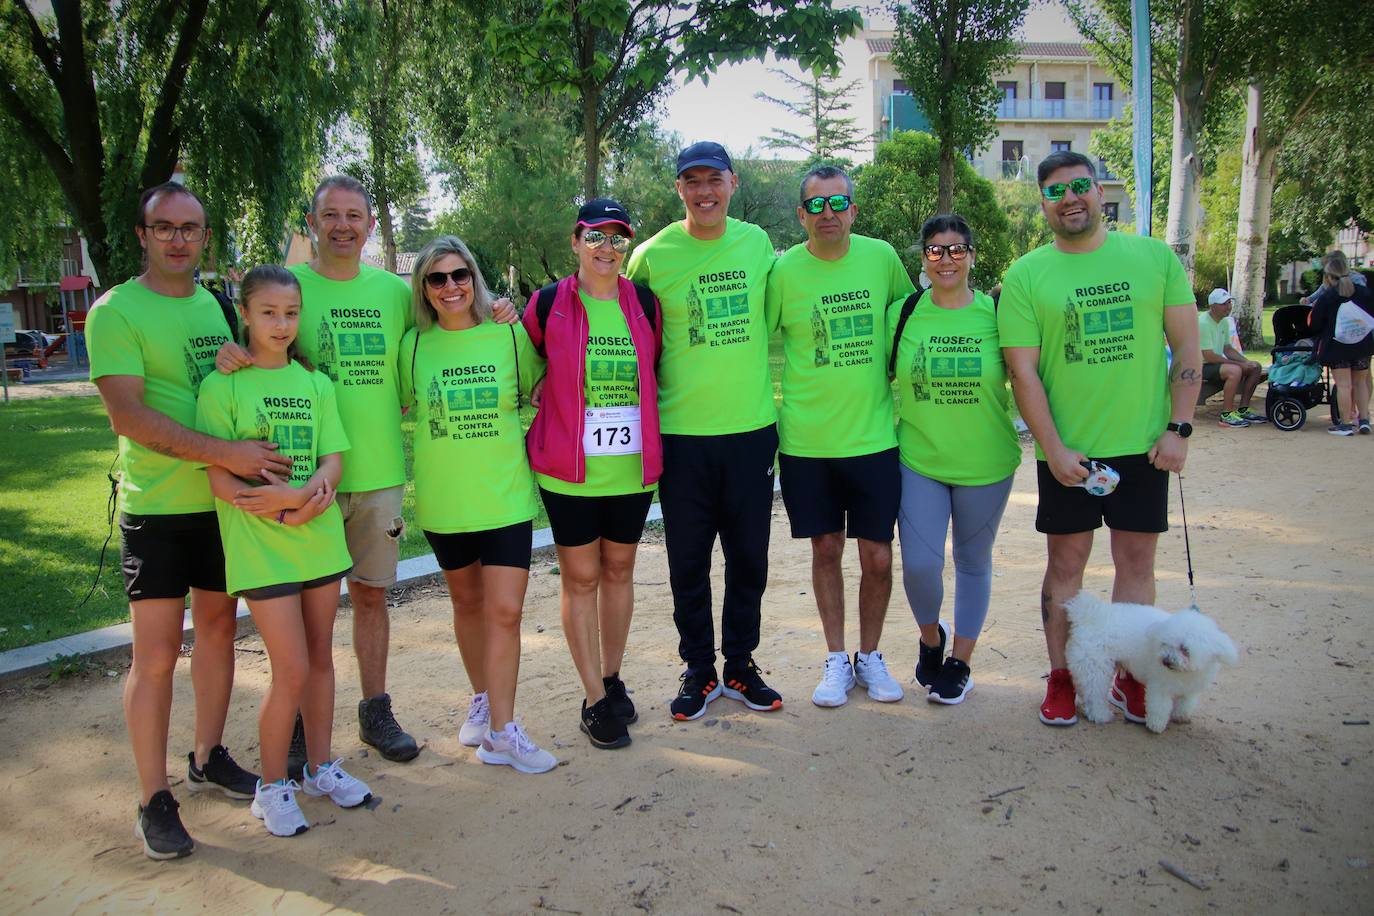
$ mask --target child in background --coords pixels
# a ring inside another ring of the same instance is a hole
[[[345,809],[361,805],[371,798],[367,785],[346,773],[330,751],[335,685],[332,657],[332,636],[341,579],[352,568],[334,492],[342,471],[341,453],[350,447],[338,416],[332,382],[309,365],[295,347],[301,304],[301,289],[293,274],[272,264],[253,268],[242,281],[240,306],[244,340],[254,364],[231,375],[214,374],[203,381],[198,402],[197,429],[220,438],[273,440],[293,460],[290,478],[285,481],[263,471],[263,481],[245,482],[219,466],[207,468],[225,550],[227,591],[246,600],[269,656],[272,677],[259,714],[262,773],[251,809],[274,836],[294,836],[309,828],[295,797],[301,786],[287,777],[287,754],[297,709],[303,716],[309,764],[304,771],[304,792],[312,796],[326,795]]]

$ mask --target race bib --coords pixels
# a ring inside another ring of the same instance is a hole
[[[638,454],[642,452],[640,410],[638,406],[612,408],[589,408],[585,410],[583,442],[584,453],[588,456],[596,456]]]

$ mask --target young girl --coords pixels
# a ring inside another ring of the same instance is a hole
[[[225,549],[228,592],[246,600],[268,653],[273,677],[259,713],[262,773],[251,809],[274,836],[293,836],[309,828],[294,796],[302,786],[286,779],[288,745],[298,708],[304,720],[308,757],[303,779],[306,795],[327,795],[343,808],[355,807],[370,799],[369,787],[345,772],[330,750],[334,697],[332,635],[341,578],[352,568],[334,495],[348,441],[341,427],[331,380],[311,368],[295,347],[301,304],[301,290],[293,274],[272,264],[252,268],[242,282],[240,309],[246,343],[254,364],[231,375],[213,374],[202,383],[197,412],[197,429],[220,438],[272,440],[293,462],[289,480],[263,472],[266,483],[242,481],[220,466],[207,468]]]

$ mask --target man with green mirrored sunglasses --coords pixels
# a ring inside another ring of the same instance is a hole
[[[1075,689],[1064,657],[1069,625],[1063,603],[1081,590],[1095,528],[1108,525],[1115,572],[1113,602],[1155,604],[1154,558],[1159,534],[1167,529],[1168,474],[1182,470],[1202,371],[1194,293],[1177,255],[1160,240],[1110,231],[1102,220],[1103,192],[1095,178],[1096,164],[1079,152],[1054,152],[1038,166],[1042,209],[1055,241],[1020,257],[1005,276],[998,312],[999,334],[1018,407],[1037,442],[1039,497],[1036,528],[1047,535],[1047,566],[1042,588],[1041,607],[1051,671],[1039,718],[1047,725],[1075,724]],[[1144,721],[1144,687],[1123,671],[1113,686],[1110,699],[1130,721]],[[1083,488],[1090,459],[1108,465],[1121,476],[1115,492],[1096,497]],[[1165,338],[1174,353],[1172,367],[1165,361]]]

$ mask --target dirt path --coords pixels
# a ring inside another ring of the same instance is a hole
[[[646,544],[637,573],[638,609],[624,673],[642,713],[631,748],[613,753],[591,750],[575,724],[580,695],[560,632],[556,574],[538,562],[531,583],[519,709],[530,732],[566,764],[545,777],[480,765],[455,739],[469,691],[451,640],[447,599],[435,589],[416,590],[394,611],[391,691],[402,719],[427,745],[409,766],[364,756],[350,723],[357,692],[346,611],[337,628],[339,703],[336,749],[382,798],[376,809],[340,812],[312,799],[302,803],[317,828],[293,841],[270,839],[242,804],[176,791],[199,849],[190,859],[161,865],[145,860],[130,833],[136,788],[118,702],[123,673],[11,686],[2,695],[3,909],[87,912],[117,910],[440,912],[656,912],[743,913],[854,909],[877,912],[1357,912],[1374,910],[1371,751],[1374,745],[1370,610],[1374,581],[1368,506],[1374,437],[1330,438],[1316,417],[1299,433],[1218,430],[1214,406],[1201,413],[1186,485],[1200,602],[1244,648],[1244,659],[1204,699],[1195,720],[1157,737],[1126,723],[1049,730],[1036,720],[1045,664],[1037,607],[1044,546],[1033,530],[1034,466],[1023,463],[997,548],[994,608],[974,662],[975,693],[960,707],[937,707],[913,696],[882,706],[856,691],[848,707],[822,711],[808,701],[825,656],[810,592],[808,550],[789,539],[778,502],[760,660],[788,701],[782,713],[762,716],[723,698],[697,723],[676,724],[665,713],[678,673],[663,545]],[[259,640],[242,640],[238,684],[227,741],[245,763],[255,759],[255,709],[268,673]],[[883,645],[894,668],[909,681],[917,634],[902,598],[895,597]],[[1160,603],[1177,608],[1188,601],[1181,532],[1161,540]],[[189,667],[182,663],[173,722],[171,772],[181,776],[191,728]],[[1104,537],[1098,540],[1087,587],[1108,592],[1111,572]],[[1162,859],[1207,887],[1201,891],[1165,871]],[[856,572],[848,555],[851,604]]]

